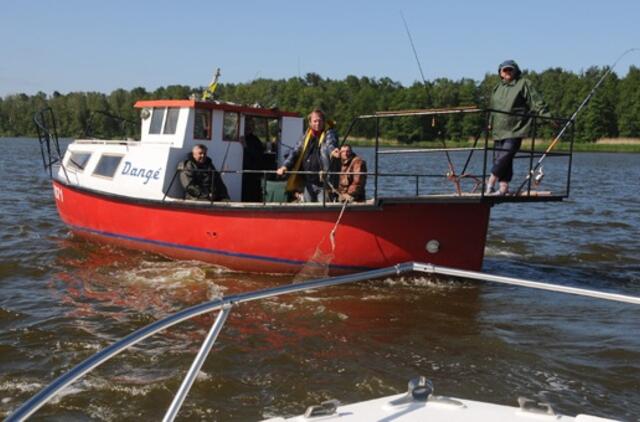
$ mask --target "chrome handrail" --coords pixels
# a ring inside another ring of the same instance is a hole
[[[61,390],[106,361],[139,342],[169,327],[211,311],[221,310],[211,328],[201,348],[165,416],[163,421],[173,421],[196,376],[214,343],[232,307],[238,304],[303,291],[398,275],[413,272],[452,276],[557,292],[640,305],[640,297],[624,295],[508,277],[413,262],[408,262],[389,267],[352,274],[313,280],[233,295],[196,305],[175,313],[139,329],[85,360],[55,380],[15,410],[5,421],[9,422],[23,421],[54,397]]]

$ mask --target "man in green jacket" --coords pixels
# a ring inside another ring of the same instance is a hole
[[[179,179],[185,192],[185,199],[216,201],[229,200],[228,191],[220,175],[213,164],[211,158],[207,156],[207,147],[201,143],[192,148],[192,152],[184,162],[179,163],[178,168],[180,172]]]
[[[513,160],[521,145],[522,138],[529,135],[533,118],[526,115],[535,115],[551,117],[541,96],[533,87],[529,80],[521,76],[521,72],[516,62],[512,60],[507,60],[499,65],[500,83],[494,88],[490,103],[490,108],[495,111],[490,114],[490,127],[494,141],[495,155],[490,177],[486,189],[486,195],[507,195],[509,184],[513,176]],[[499,189],[495,192],[494,184],[499,181]]]

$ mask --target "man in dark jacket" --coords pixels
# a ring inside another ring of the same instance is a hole
[[[288,171],[298,171],[313,172],[313,174],[298,175],[294,173],[289,179],[286,188],[288,192],[295,192],[304,189],[304,202],[318,202],[324,190],[325,181],[319,174],[330,171],[331,158],[339,158],[338,139],[336,131],[332,128],[325,128],[325,116],[323,111],[315,108],[308,116],[309,127],[277,172],[278,175],[283,175]]]
[[[486,189],[486,194],[503,195],[508,194],[508,187],[513,175],[513,160],[521,145],[522,138],[529,135],[532,123],[532,117],[524,116],[533,114],[546,117],[550,117],[547,107],[539,93],[535,90],[529,80],[521,76],[521,72],[516,62],[512,60],[508,60],[500,64],[499,71],[501,82],[494,88],[490,103],[490,108],[501,112],[492,112],[490,119],[490,127],[494,141],[495,152],[494,163]],[[495,191],[494,186],[497,180],[499,184],[499,190]]]
[[[243,170],[264,170],[266,166],[265,163],[265,148],[262,142],[254,133],[254,120],[248,116],[245,121],[245,135],[239,139],[243,146]],[[262,175],[258,173],[244,173],[242,181],[242,200],[246,202],[258,202],[262,201]]]
[[[200,144],[193,147],[192,151],[188,159],[179,164],[180,176],[180,181],[185,191],[185,199],[189,199],[215,201],[228,200],[229,196],[225,185],[220,175],[215,168],[211,160],[207,155],[207,146]]]

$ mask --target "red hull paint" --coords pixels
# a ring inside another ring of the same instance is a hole
[[[240,271],[284,273],[295,273],[316,253],[318,246],[323,254],[331,253],[329,234],[336,222],[340,209],[246,209],[210,208],[206,209],[175,207],[165,203],[147,203],[125,200],[79,190],[54,182],[54,192],[60,217],[79,235],[135,249],[142,249],[180,259],[194,259],[212,263]],[[335,235],[336,247],[329,271],[334,274],[383,267],[407,261],[419,261],[469,270],[481,270],[490,210],[487,203],[387,203],[378,208],[354,207],[346,209]],[[440,252],[429,254],[424,247],[431,238],[440,241]]]

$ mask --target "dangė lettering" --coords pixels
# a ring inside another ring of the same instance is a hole
[[[141,168],[137,168],[132,166],[131,162],[125,160],[125,164],[122,170],[121,174],[130,176],[144,178],[145,180],[142,184],[147,184],[150,179],[159,180],[159,178],[162,168],[156,170]]]

